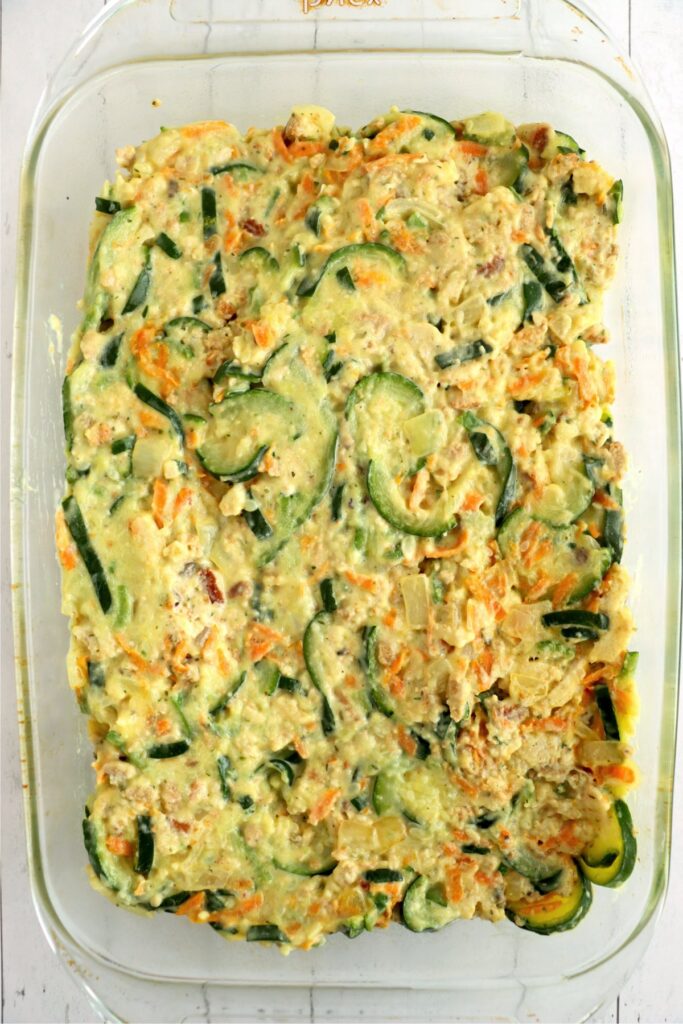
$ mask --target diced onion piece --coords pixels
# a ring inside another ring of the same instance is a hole
[[[598,766],[620,765],[626,761],[631,754],[629,746],[617,740],[584,740],[578,747],[578,760],[580,764],[591,767]]]
[[[446,439],[446,427],[443,413],[439,410],[429,410],[405,421],[403,428],[413,453],[417,457],[425,456],[433,452],[442,446]]]
[[[430,604],[429,581],[423,573],[403,577],[400,582],[401,589],[405,607],[408,625],[414,629],[425,629],[429,623]]]

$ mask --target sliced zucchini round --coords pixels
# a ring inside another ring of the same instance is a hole
[[[485,112],[478,115],[465,119],[463,126],[463,138],[489,146],[510,146],[516,137],[515,126],[500,114],[496,112]]]
[[[610,553],[587,533],[581,533],[576,527],[554,528],[544,523],[534,529],[536,550],[548,552],[530,565],[525,564],[526,545],[525,533],[535,522],[523,509],[516,509],[503,522],[497,536],[498,543],[503,555],[530,587],[543,577],[548,579],[548,593],[561,581],[574,574],[577,579],[570,591],[566,594],[565,601],[569,603],[578,601],[587,595],[603,578],[612,561]]]
[[[634,868],[637,852],[637,842],[633,833],[632,819],[628,807],[624,801],[618,799],[613,803],[603,827],[593,842],[584,852],[579,861],[582,872],[593,884],[609,887],[617,887],[627,880]]]
[[[299,297],[309,297],[313,295],[325,277],[332,272],[338,273],[344,269],[349,270],[349,264],[356,258],[362,258],[381,261],[388,265],[394,272],[404,274],[406,267],[405,258],[396,250],[379,242],[368,242],[364,243],[356,243],[342,247],[330,254],[317,277],[312,280],[306,278],[300,286],[297,293]]]
[[[208,425],[204,442],[197,452],[197,456],[205,470],[218,479],[228,482],[237,482],[250,479],[257,473],[263,457],[273,442],[294,440],[300,428],[294,405],[282,396],[262,388],[246,391],[229,393],[223,401],[210,407],[212,418]]]
[[[436,931],[450,923],[459,916],[457,909],[445,903],[440,887],[432,885],[429,879],[423,876],[417,876],[407,889],[402,904],[402,916],[403,922],[408,929],[414,932]]]
[[[367,474],[367,482],[368,492],[376,510],[394,528],[410,535],[425,537],[439,537],[454,527],[456,519],[448,507],[448,497],[445,491],[441,498],[429,512],[412,512],[408,509],[395,480],[387,470],[377,462],[370,462]]]
[[[414,461],[414,451],[407,425],[412,423],[425,412],[424,395],[419,387],[410,379],[394,372],[377,372],[360,379],[351,391],[346,403],[345,412],[361,458],[369,458],[366,483],[369,495],[378,513],[392,526],[402,532],[418,536],[439,536],[453,527],[455,519],[448,493],[444,491],[430,508],[409,509],[396,478],[406,476],[406,466],[410,467]]]
[[[584,918],[592,903],[592,891],[590,881],[573,863],[566,870],[571,872],[571,881],[566,892],[559,893],[555,891],[509,902],[506,907],[506,916],[519,927],[543,935],[571,930]]]

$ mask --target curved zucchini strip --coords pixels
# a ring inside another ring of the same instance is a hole
[[[179,416],[171,406],[144,385],[140,383],[136,383],[133,389],[137,397],[143,402],[168,419],[177,435],[182,446],[185,442],[185,437],[184,428]]]
[[[554,891],[539,896],[535,895],[519,900],[509,902],[506,907],[506,916],[519,927],[543,935],[571,930],[585,917],[592,903],[592,891],[590,881],[572,863],[571,869],[571,883],[569,891],[563,895]]]
[[[84,300],[85,314],[81,327],[82,332],[96,328],[107,312],[111,294],[101,285],[102,274],[113,266],[118,258],[116,252],[127,238],[132,236],[140,224],[140,215],[136,207],[132,206],[115,212],[99,239],[91,263],[86,285]]]
[[[332,874],[336,867],[338,862],[333,860],[318,866],[313,866],[305,864],[284,863],[274,858],[273,863],[277,869],[287,873],[303,877],[328,876]]]
[[[250,942],[254,941],[265,942],[290,943],[290,939],[281,931],[277,925],[268,923],[269,924],[254,925],[249,927],[246,934],[246,941]]]
[[[466,119],[463,124],[463,138],[488,146],[509,146],[515,141],[516,133],[514,125],[497,112],[486,112]]]
[[[337,422],[325,399],[325,383],[323,378],[313,378],[298,356],[295,346],[290,343],[282,346],[269,360],[263,374],[263,385],[289,403],[293,408],[297,423],[297,435],[280,454],[283,470],[281,477],[273,478],[262,475],[252,486],[252,496],[258,503],[263,521],[259,530],[262,540],[257,549],[257,561],[261,566],[270,562],[298,527],[305,521],[327,492],[333,475],[338,435]],[[288,493],[283,493],[283,479],[287,482]],[[264,522],[270,531],[262,528]]]
[[[596,686],[594,690],[595,699],[600,715],[602,721],[606,739],[619,741],[621,739],[618,721],[611,695],[607,684],[603,683]]]
[[[476,457],[485,464],[495,467],[501,482],[501,490],[495,513],[495,523],[498,528],[505,519],[515,498],[517,486],[517,470],[510,449],[503,435],[497,428],[470,412],[464,412],[460,418],[460,422],[468,434]]]
[[[379,683],[378,676],[377,644],[378,640],[378,627],[374,625],[363,628],[363,649],[362,664],[366,674],[368,693],[371,706],[385,716],[391,718],[394,714],[394,708],[385,692]]]
[[[503,522],[498,532],[497,539],[502,554],[520,576],[531,586],[543,575],[548,579],[548,594],[559,582],[573,575],[577,578],[565,600],[569,603],[579,601],[594,589],[606,573],[611,563],[610,553],[603,548],[586,532],[582,533],[575,525],[562,529],[543,525],[535,543],[538,550],[547,550],[547,554],[530,566],[524,564],[524,536],[527,529],[535,522],[523,509],[515,509]]]
[[[435,931],[450,923],[458,917],[458,913],[456,909],[443,904],[443,897],[437,887],[433,887],[428,879],[423,876],[418,876],[409,886],[404,897],[401,910],[403,922],[408,929],[414,932]]]
[[[203,467],[213,476],[225,482],[237,482],[250,479],[258,472],[260,464],[265,454],[274,442],[293,440],[297,432],[297,421],[294,408],[291,402],[276,393],[263,389],[230,393],[223,401],[210,407],[211,417],[204,442],[196,453]],[[245,452],[245,439],[249,447]]]
[[[147,877],[151,871],[153,866],[155,849],[155,842],[151,819],[149,815],[137,815],[137,824],[138,840],[134,866],[134,870],[145,877]]]
[[[398,251],[384,244],[375,242],[356,243],[339,248],[328,257],[319,274],[313,281],[305,279],[300,286],[297,293],[299,297],[309,297],[313,295],[326,275],[333,271],[338,272],[343,269],[348,269],[347,262],[357,256],[374,259],[380,259],[385,262],[396,272],[403,274],[406,268],[405,258]]]
[[[220,165],[216,165],[210,168],[210,174],[217,175],[224,173],[229,173],[239,180],[252,174],[264,174],[264,169],[246,161],[236,160]]]
[[[165,324],[164,330],[167,334],[169,328],[179,328],[185,330],[198,329],[205,333],[210,332],[213,328],[209,324],[195,316],[180,316],[172,319]]]
[[[307,670],[314,686],[321,695],[322,701],[321,721],[323,733],[328,736],[335,731],[336,725],[335,716],[326,694],[325,683],[322,672],[324,657],[320,650],[320,646],[325,647],[325,640],[324,633],[321,637],[321,630],[329,620],[329,613],[319,611],[309,623],[304,633],[303,644],[303,655]]]
[[[154,759],[166,759],[176,757],[186,753],[190,747],[190,743],[185,739],[164,743],[156,744],[149,748],[147,752],[148,757]]]
[[[539,497],[529,503],[528,510],[533,517],[553,527],[565,527],[570,525],[581,517],[591,505],[595,491],[594,485],[586,471],[584,459],[576,458],[573,465],[564,463],[562,467],[561,476],[546,486]]]
[[[617,799],[610,809],[604,826],[593,842],[584,852],[579,861],[582,872],[593,884],[609,887],[618,887],[629,878],[634,868],[637,852],[637,842],[633,833],[633,825],[631,815],[627,805],[623,800]]]
[[[408,534],[427,537],[439,536],[453,527],[456,518],[449,508],[449,495],[445,491],[430,510],[420,509],[413,511],[409,509],[396,481],[397,470],[411,457],[405,426],[424,413],[424,396],[420,388],[409,378],[395,372],[376,372],[360,379],[349,394],[345,408],[345,413],[360,452],[369,459],[366,481],[369,495],[378,513],[396,529]]]
[[[111,592],[103,566],[92,544],[82,515],[76,499],[71,495],[63,500],[62,507],[66,524],[77,548],[80,556],[90,576],[94,590],[102,610],[106,614],[110,609],[113,601]]]

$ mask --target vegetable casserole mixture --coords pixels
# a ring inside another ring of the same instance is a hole
[[[118,152],[123,171],[97,200],[86,294],[63,388],[68,491],[56,517],[65,611],[71,618],[70,682],[91,725],[97,783],[82,823],[92,882],[122,906],[185,916],[230,937],[310,949],[338,930],[351,937],[398,920],[417,933],[478,915],[545,934],[575,926],[591,905],[592,883],[617,886],[631,873],[637,850],[624,794],[636,779],[628,745],[636,712],[623,541],[620,483],[626,455],[612,433],[613,366],[601,358],[603,293],[614,273],[623,188],[568,136],[543,123],[515,127],[496,113],[450,122],[431,114],[394,109],[354,133],[321,107],[299,107],[283,129],[240,131],[222,120],[192,124]]]

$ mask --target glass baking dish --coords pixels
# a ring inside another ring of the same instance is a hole
[[[49,940],[108,1020],[338,1020],[581,1020],[618,990],[646,947],[667,884],[679,652],[681,561],[681,466],[679,370],[675,311],[671,181],[666,143],[644,87],[626,57],[588,13],[568,0],[237,0],[117,0],[86,29],[52,80],[39,106],[27,146],[22,193],[15,355],[13,531],[18,695],[23,729],[29,862],[37,911]],[[53,513],[62,490],[64,464],[59,390],[67,351],[53,314],[62,319],[67,337],[77,322],[76,302],[82,293],[92,198],[114,170],[114,149],[156,135],[160,125],[223,117],[243,128],[284,122],[292,104],[311,101],[332,108],[340,122],[358,126],[394,104],[458,117],[492,108],[517,122],[545,119],[573,135],[625,185],[626,213],[620,236],[622,262],[605,311],[617,373],[616,431],[632,457],[625,495],[629,529],[626,563],[632,574],[642,708],[636,746],[643,780],[630,799],[639,839],[638,867],[624,890],[597,890],[589,918],[575,931],[542,939],[505,923],[463,922],[420,938],[398,927],[350,941],[338,935],[320,949],[284,958],[272,949],[220,942],[213,932],[161,915],[151,919],[117,910],[89,888],[79,825],[91,778],[87,731],[66,684],[67,623],[60,613],[59,571],[53,548]]]

